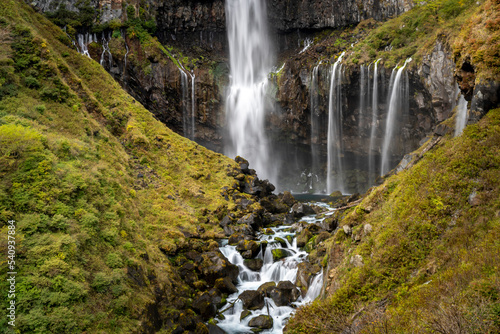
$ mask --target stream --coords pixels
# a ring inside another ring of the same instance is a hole
[[[295,232],[290,232],[290,226],[282,225],[270,229],[275,233],[270,235],[261,234],[256,242],[267,242],[267,247],[261,247],[256,259],[261,259],[263,263],[262,268],[258,271],[249,270],[244,264],[244,259],[236,247],[227,244],[227,239],[223,241],[220,250],[231,263],[239,267],[238,283],[236,287],[239,291],[228,296],[226,305],[222,307],[224,318],[217,325],[229,334],[252,333],[252,327],[248,326],[252,319],[262,315],[269,315],[272,319],[272,325],[268,325],[261,333],[269,333],[278,334],[282,333],[287,321],[296,308],[312,301],[320,294],[323,283],[323,270],[311,279],[309,288],[304,296],[300,296],[293,302],[284,306],[278,306],[272,298],[264,297],[264,307],[250,311],[251,313],[243,319],[240,318],[244,309],[242,300],[238,299],[241,293],[247,290],[256,290],[265,283],[289,281],[295,285],[299,262],[307,261],[308,253],[298,248]],[[324,218],[317,219],[315,215],[309,215],[299,219],[309,224],[321,222]],[[272,250],[281,249],[285,251],[287,256],[274,262]],[[311,204],[323,207],[329,211],[323,212],[323,217],[331,215],[334,209],[324,203],[316,202]],[[284,248],[283,240],[287,244]]]

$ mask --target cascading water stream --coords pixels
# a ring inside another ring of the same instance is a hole
[[[342,53],[332,67],[329,97],[328,131],[327,142],[327,192],[330,193],[337,190],[345,193],[343,169],[343,161],[342,124],[342,92],[341,88],[342,72],[342,67],[341,63],[344,53]]]
[[[375,180],[372,178],[375,173],[375,163],[374,154],[376,133],[378,113],[378,62],[382,59],[378,59],[374,64],[373,79],[372,104],[372,117],[370,129],[370,137],[368,155],[369,159],[368,163],[369,173],[369,184],[373,185]]]
[[[318,146],[319,142],[319,109],[318,82],[319,68],[321,64],[321,60],[318,65],[314,67],[311,76],[311,80],[309,90],[310,97],[311,129],[311,137],[310,139],[312,167],[311,170],[311,183],[308,190],[313,190],[314,176],[318,173],[319,169],[319,150]]]
[[[394,77],[394,81],[390,90],[390,97],[388,101],[388,109],[385,127],[385,132],[382,149],[381,175],[385,175],[390,169],[390,154],[391,156],[390,148],[394,145],[393,140],[396,124],[397,124],[398,114],[404,114],[407,112],[409,95],[408,82],[406,76],[402,85],[401,82],[404,70],[406,66],[412,59],[407,59],[402,67],[398,69],[396,74]]]
[[[183,133],[184,137],[194,140],[196,127],[195,120],[196,112],[195,105],[195,74],[187,71],[179,61],[179,69],[181,76],[181,87],[182,99],[183,121]],[[191,79],[191,87],[189,90],[189,85],[188,74]],[[191,93],[190,99],[188,96],[188,89]],[[191,104],[191,108],[189,108],[189,104]]]
[[[468,110],[467,107],[467,102],[464,97],[460,94],[459,101],[457,107],[456,120],[455,131],[454,136],[459,136],[463,131],[467,123]]]
[[[224,319],[216,324],[229,334],[244,333],[252,332],[249,323],[251,319],[260,315],[270,315],[273,320],[272,328],[261,332],[268,334],[281,334],[287,320],[297,307],[312,301],[320,295],[323,285],[323,271],[319,272],[311,281],[306,295],[299,298],[289,306],[278,306],[272,298],[266,297],[264,307],[258,310],[253,310],[249,316],[240,319],[244,304],[238,298],[243,291],[250,290],[257,290],[263,283],[288,281],[295,283],[298,270],[298,264],[307,260],[307,253],[297,247],[297,241],[295,237],[291,243],[287,239],[295,234],[286,231],[290,226],[279,226],[272,228],[274,235],[261,235],[259,241],[268,242],[264,252],[260,252],[256,257],[263,260],[262,268],[258,271],[253,271],[246,267],[242,255],[236,250],[236,246],[227,245],[220,247],[221,253],[233,264],[237,265],[239,269],[237,292],[227,297],[227,305],[234,303],[231,307],[224,306]],[[288,256],[283,259],[274,261],[272,251],[277,249],[281,249],[287,252]],[[313,216],[306,216],[301,219],[308,223],[315,223],[321,221],[325,218],[317,219]],[[334,210],[328,207],[330,211],[324,215],[329,216]],[[285,247],[279,242],[285,242]]]
[[[266,103],[265,99],[268,82],[267,76],[272,67],[273,58],[267,25],[267,16],[265,0],[226,0],[225,4],[226,18],[230,58],[230,85],[227,96],[226,113],[228,136],[225,150],[225,154],[231,157],[238,155],[245,157],[263,177],[276,184],[276,161],[271,161],[265,127]]]
[[[106,39],[103,31],[101,41],[103,50],[101,55],[100,64],[102,67],[103,65],[105,60],[105,56],[107,53],[109,65],[109,69],[111,69],[112,65],[112,55],[109,48],[109,41],[111,40],[111,36],[109,33],[108,38],[109,39]]]

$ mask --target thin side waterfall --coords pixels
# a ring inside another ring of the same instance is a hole
[[[112,55],[109,48],[109,42],[111,39],[111,35],[109,34],[107,40],[106,38],[103,31],[101,41],[103,50],[101,56],[100,61],[100,65],[103,66],[105,59],[106,54],[108,56],[109,68],[110,70],[112,66]]]
[[[459,101],[457,107],[456,121],[455,130],[455,134],[454,132],[455,137],[460,135],[465,127],[467,122],[468,114],[467,102],[461,93],[460,96]]]
[[[341,62],[344,53],[342,53],[332,67],[331,74],[331,78],[329,96],[329,112],[327,146],[327,192],[331,193],[338,190],[345,194],[343,171],[343,155],[342,132],[342,95],[341,86],[342,74],[343,74]]]
[[[311,136],[310,140],[311,144],[311,158],[312,162],[311,175],[311,183],[314,179],[314,175],[318,173],[319,167],[319,154],[318,150],[319,138],[319,107],[318,84],[319,66],[321,65],[321,61],[317,66],[314,67],[311,76],[311,81],[309,89],[310,96],[311,130]],[[313,184],[310,185],[310,190],[314,189],[313,188]]]
[[[373,77],[373,81],[372,102],[371,100],[372,108],[372,116],[370,128],[370,137],[368,154],[369,184],[370,186],[374,184],[375,181],[372,176],[376,174],[375,167],[375,162],[374,155],[376,132],[377,127],[378,111],[378,96],[379,92],[378,85],[378,62],[382,59],[378,59],[374,64]]]
[[[394,145],[394,134],[399,114],[405,115],[405,111],[407,111],[408,105],[409,94],[408,81],[407,77],[403,77],[403,72],[406,66],[411,60],[411,58],[407,59],[402,67],[398,69],[396,74],[394,77],[394,81],[390,90],[390,97],[388,101],[388,109],[385,127],[385,132],[382,149],[381,175],[385,175],[390,170],[391,164],[390,158],[391,154],[390,150]],[[402,78],[403,78],[403,84],[401,84]],[[392,74],[391,76],[391,82],[392,80]]]
[[[123,78],[125,78],[127,65],[127,57],[129,52],[129,48],[125,40],[124,44],[125,43],[126,52],[124,56],[124,65],[122,75]]]
[[[181,87],[182,99],[183,121],[183,133],[184,137],[194,140],[195,136],[195,112],[196,114],[195,105],[195,75],[185,70],[183,66],[179,62],[180,66],[179,69],[181,76]],[[191,88],[189,85],[188,74],[191,79]],[[189,90],[191,91],[191,96],[187,95]]]
[[[267,76],[272,67],[273,55],[268,33],[266,4],[264,0],[226,0],[225,7],[230,59],[230,85],[227,96],[226,113],[228,136],[224,154],[232,157],[239,155],[247,159],[254,168],[259,171],[259,174],[275,183],[276,169],[276,161],[271,159],[269,146],[265,130],[266,100],[266,93],[268,82]]]
[[[97,40],[96,36],[88,33],[84,34],[78,34],[77,37],[78,48],[78,52],[90,58],[91,58],[89,53],[88,50],[88,45],[92,43],[93,42],[97,42]]]

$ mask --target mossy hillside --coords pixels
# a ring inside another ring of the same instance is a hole
[[[77,53],[59,42],[61,30],[20,1],[8,0],[0,3],[0,74],[0,156],[0,209],[2,232],[6,236],[6,220],[16,220],[17,310],[16,328],[22,332],[43,333],[101,332],[112,333],[134,332],[153,327],[145,310],[163,297],[165,307],[176,302],[181,309],[189,307],[189,298],[164,253],[172,254],[194,242],[185,235],[197,235],[203,243],[220,234],[217,217],[235,207],[231,199],[225,200],[221,193],[221,187],[232,188],[235,180],[226,175],[236,164],[221,155],[209,151],[175,134],[158,121],[136,101],[124,92],[99,64]],[[7,266],[3,258],[2,274],[5,278]],[[6,320],[2,318],[1,327],[6,328]],[[2,248],[6,250],[6,241],[2,240]],[[6,289],[4,278],[1,289]]]
[[[336,332],[356,326],[363,333],[397,333],[416,332],[420,333],[455,332],[459,326],[468,332],[497,333],[500,316],[500,266],[498,236],[500,225],[499,177],[500,173],[500,109],[490,111],[480,123],[468,126],[459,138],[445,138],[410,169],[388,178],[383,185],[373,189],[360,205],[349,210],[340,225],[350,225],[356,238],[345,235],[343,229],[339,229],[335,236],[327,241],[330,249],[329,295],[298,311],[287,327],[287,333],[313,333]],[[363,232],[364,224],[370,224],[374,229],[368,233]],[[357,266],[353,258],[359,254],[363,263]]]

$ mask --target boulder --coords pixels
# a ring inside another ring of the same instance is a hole
[[[293,254],[289,251],[285,249],[280,248],[276,248],[271,250],[273,258],[273,261],[277,261],[289,256]]]
[[[244,292],[239,295],[239,299],[242,301],[244,309],[253,310],[261,309],[264,305],[264,298],[263,294],[257,291],[253,290],[245,290]]]
[[[254,213],[252,213],[246,215],[238,220],[237,224],[245,224],[255,231],[258,231],[263,225],[262,217],[261,216]]]
[[[327,231],[328,232],[333,232],[338,226],[338,220],[334,217],[327,217],[321,222],[319,224],[323,230]]]
[[[276,287],[271,290],[270,296],[273,300],[277,306],[285,306],[297,300],[300,295],[300,292],[294,284],[289,281],[280,281]]]
[[[228,240],[228,244],[231,245],[237,245],[240,241],[245,239],[243,234],[241,233],[232,233]]]
[[[266,315],[260,315],[251,319],[248,325],[255,328],[262,329],[269,329],[273,327],[273,320],[270,316]]]
[[[275,239],[274,240],[278,242],[281,246],[281,247],[286,248],[287,248],[287,244],[285,240],[279,237],[275,237]]]
[[[283,194],[277,195],[281,198],[282,202],[286,204],[287,206],[292,207],[296,202],[295,198],[293,196],[289,191],[285,191]]]
[[[315,214],[315,213],[314,209],[310,206],[299,202],[300,203],[295,203],[292,207],[292,213],[296,218],[300,218],[306,215],[310,215]]]
[[[297,265],[298,269],[296,277],[296,285],[300,288],[302,296],[306,294],[313,277],[322,269],[317,265],[313,265],[308,262],[302,262]]]
[[[217,311],[217,307],[212,298],[208,292],[204,292],[204,293],[193,301],[192,306],[195,311],[201,315],[204,320],[207,320],[214,317],[216,315]]]
[[[346,225],[342,226],[342,227],[345,234],[346,235],[348,236],[351,235],[352,231],[352,228],[350,226]]]
[[[222,277],[224,278],[220,278],[215,281],[215,287],[219,290],[224,293],[230,294],[234,293],[238,291],[236,287],[233,283],[229,277]]]
[[[259,253],[260,249],[260,245],[256,242],[252,240],[239,240],[237,247],[236,245],[236,250],[240,252],[244,258],[249,259],[254,257]]]
[[[300,247],[304,247],[312,236],[313,236],[310,230],[308,229],[304,229],[298,234],[297,239],[297,246]]]
[[[220,222],[219,224],[223,229],[226,236],[229,236],[233,234],[234,232],[233,228],[229,225],[232,225],[232,221],[230,217],[226,215]]]
[[[226,334],[226,332],[216,325],[212,324],[208,324],[208,326],[209,334]]]
[[[262,268],[263,264],[263,260],[261,259],[245,259],[243,263],[244,263],[245,266],[251,270],[255,271],[259,271]]]
[[[252,312],[248,310],[243,310],[240,315],[240,321],[244,319],[252,314]]]
[[[276,287],[276,283],[272,281],[262,284],[257,290],[257,291],[267,297],[269,297],[272,290],[273,289]]]
[[[199,272],[203,279],[208,283],[213,286],[216,280],[220,278],[228,277],[233,283],[237,283],[237,279],[239,272],[239,270],[237,266],[230,263],[224,255],[218,251],[211,251],[202,253],[202,259],[201,263],[197,267]]]

